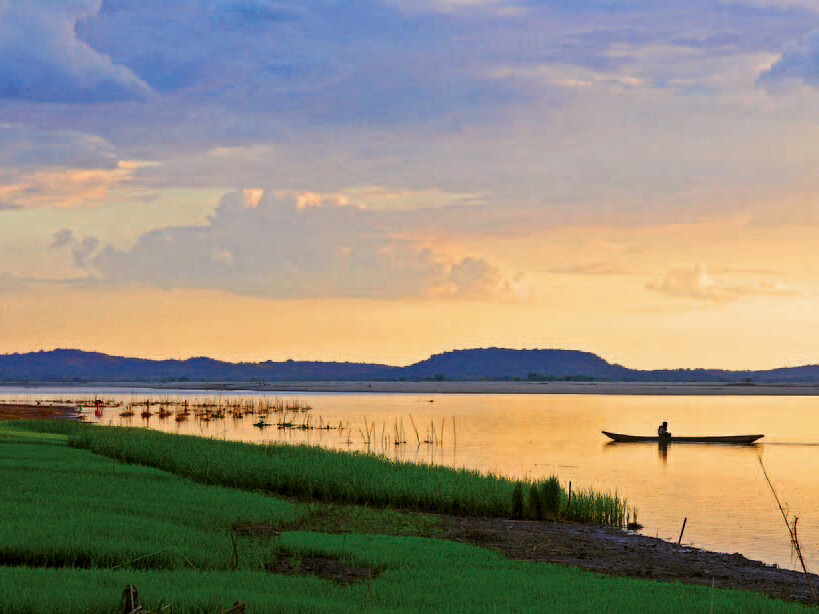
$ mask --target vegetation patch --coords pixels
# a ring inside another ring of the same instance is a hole
[[[518,517],[525,512],[519,508],[518,490],[521,486],[504,477],[463,469],[400,462],[368,454],[326,450],[316,447],[279,444],[262,445],[204,439],[197,437],[162,433],[138,428],[107,427],[77,424],[65,426],[53,423],[44,423],[49,431],[67,433],[69,446],[81,448],[125,462],[153,467],[204,483],[251,491],[258,491],[308,501],[382,507],[456,515],[503,517]],[[576,493],[570,498],[554,478],[542,484],[526,484],[529,488],[547,495],[545,501],[559,506],[550,510],[539,506],[541,519],[545,510],[550,516],[585,522],[625,526],[628,510],[626,501],[614,495],[589,491]],[[42,428],[36,423],[27,423],[28,428]]]

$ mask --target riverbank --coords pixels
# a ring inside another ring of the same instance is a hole
[[[308,382],[302,381],[262,383],[252,382],[109,382],[0,384],[0,396],[4,389],[29,390],[33,393],[48,388],[75,389],[99,388],[124,390],[139,389],[163,391],[217,391],[295,393],[309,394],[315,393],[444,394],[529,394],[651,396],[819,396],[819,384],[771,384],[670,382],[603,382],[477,381],[376,381]]]
[[[235,469],[250,476],[246,488],[224,472],[222,441],[200,440],[212,449],[196,455],[205,473],[192,480],[177,476],[185,467],[174,461],[182,446],[161,450],[172,471],[121,462],[75,446],[84,444],[58,432],[72,429],[65,423],[38,424],[52,433],[31,432],[30,425],[0,424],[0,496],[4,502],[4,522],[0,531],[0,612],[108,612],[114,609],[123,585],[133,583],[152,612],[171,603],[174,612],[222,612],[236,600],[247,604],[248,612],[291,611],[435,610],[440,611],[518,611],[548,607],[564,612],[643,611],[667,612],[696,611],[802,612],[801,606],[768,599],[758,593],[805,602],[804,579],[797,574],[756,563],[738,556],[705,552],[615,530],[577,523],[518,521],[400,511],[388,508],[311,502],[306,490],[293,499],[259,492],[259,464],[240,464]],[[149,434],[130,429],[117,431],[117,437],[139,437],[137,450],[145,447]]]

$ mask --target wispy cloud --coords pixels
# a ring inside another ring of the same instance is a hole
[[[624,275],[635,274],[635,271],[613,262],[603,261],[591,261],[551,267],[544,271],[550,273],[577,275]]]
[[[47,168],[28,173],[20,173],[2,182],[0,176],[0,201],[13,208],[28,208],[51,207],[69,208],[98,205],[108,197],[112,190],[125,186],[132,180],[134,173],[147,163],[132,161],[119,161],[114,168]]]

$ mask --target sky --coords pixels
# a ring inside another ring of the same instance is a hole
[[[764,368],[819,363],[819,0],[286,0],[0,0],[0,354],[66,347],[153,358],[204,355],[231,360],[345,360],[407,364],[448,349],[489,346],[582,349],[635,368],[691,367]]]

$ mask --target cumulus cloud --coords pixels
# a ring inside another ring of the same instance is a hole
[[[523,279],[505,277],[499,268],[479,258],[466,258],[454,262],[415,239],[402,238],[389,226],[396,218],[348,202],[345,197],[310,193],[288,193],[248,191],[225,194],[207,225],[163,228],[146,233],[128,251],[98,244],[93,237],[80,242],[63,232],[58,241],[73,247],[74,264],[103,282],[152,285],[167,288],[219,288],[238,294],[275,298],[346,297],[377,298],[443,296],[470,298],[514,298],[522,293]]]
[[[71,103],[127,100],[147,97],[151,92],[150,88],[129,69],[112,61],[76,37],[75,29],[78,19],[94,15],[100,10],[101,0],[71,0],[67,2],[54,2],[50,0],[27,0],[23,2],[8,1],[0,2],[0,98],[45,102],[58,102]]]
[[[793,296],[799,293],[779,282],[771,279],[765,279],[755,283],[748,283],[742,284],[730,283],[723,279],[714,276],[701,266],[697,265],[689,268],[682,268],[669,271],[662,277],[648,284],[647,288],[671,297],[691,299],[713,303],[724,303],[752,296]]]
[[[483,298],[488,296],[503,299],[524,300],[528,293],[528,280],[524,274],[518,274],[510,278],[504,275],[499,268],[482,258],[468,257],[452,266],[449,275],[449,292],[454,296],[464,298]]]

